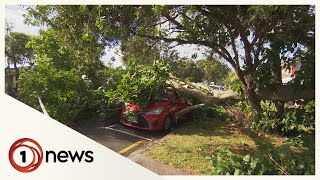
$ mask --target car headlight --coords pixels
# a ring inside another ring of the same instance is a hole
[[[157,108],[152,110],[145,114],[153,115],[157,115],[160,114],[163,110],[163,108]]]

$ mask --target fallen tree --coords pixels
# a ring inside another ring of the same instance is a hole
[[[214,90],[207,86],[203,85],[195,85],[194,83],[190,82],[183,81],[177,77],[171,76],[167,81],[167,85],[173,87],[177,91],[181,93],[186,94],[199,100],[201,103],[193,105],[180,111],[175,114],[175,118],[178,118],[183,115],[195,109],[196,109],[229,100],[240,100],[246,98],[230,90],[224,91]],[[266,88],[258,89],[257,93],[259,96],[260,100],[286,101],[292,101],[300,99],[315,99],[315,90],[311,89],[299,91],[284,85],[280,86],[276,91]]]
[[[224,91],[210,89],[209,87],[205,86],[197,86],[192,83],[190,83],[183,81],[178,78],[171,76],[167,83],[168,85],[172,85],[175,89],[189,94],[190,95],[195,97],[204,102],[209,102],[216,103],[224,100],[233,99],[243,99],[245,98],[230,90]],[[260,100],[267,100],[288,101],[292,101],[300,99],[315,99],[315,90],[311,89],[297,90],[296,88],[284,85],[283,85],[274,90],[267,88],[259,88],[257,91],[258,97],[259,95]]]
[[[123,102],[133,102],[141,107],[148,105],[155,90],[167,86],[174,88],[181,96],[186,96],[189,101],[192,101],[191,106],[175,114],[175,119],[193,110],[203,107],[212,105],[217,103],[221,103],[230,100],[247,100],[245,96],[230,90],[225,91],[215,90],[207,86],[196,83],[184,81],[182,79],[178,78],[171,74],[168,65],[161,61],[151,65],[139,65],[133,60],[128,66],[120,81],[116,83],[116,89],[108,91],[106,94],[111,100],[115,100]],[[291,86],[285,86],[283,85],[275,90],[270,88],[261,88],[254,91],[258,94],[259,101],[264,100],[281,101],[283,102],[288,101],[292,101],[300,99],[314,99],[315,95],[314,89],[298,90]]]

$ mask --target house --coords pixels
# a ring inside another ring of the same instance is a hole
[[[300,70],[301,68],[301,62],[297,60],[295,60],[293,61],[288,64],[284,64],[280,65],[282,66],[281,74],[282,82],[284,84],[286,84],[295,78],[295,76],[296,72]]]

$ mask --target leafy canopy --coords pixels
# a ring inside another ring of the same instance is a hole
[[[5,35],[5,45],[6,43],[5,50],[5,54],[8,59],[8,63],[12,64],[16,64],[31,63],[33,56],[34,56],[32,48],[31,48],[28,46],[27,45],[30,40],[31,40],[31,36],[23,33],[15,32],[11,32]]]
[[[81,52],[98,52],[93,55],[101,55],[100,46],[113,45],[126,40],[132,36],[154,40],[160,40],[175,44],[195,44],[207,48],[219,59],[224,59],[234,70],[241,84],[242,91],[254,110],[261,114],[260,98],[265,96],[264,91],[257,91],[262,87],[267,87],[271,93],[282,99],[304,98],[299,96],[299,91],[285,90],[289,93],[281,94],[277,91],[282,85],[279,76],[281,72],[281,64],[289,62],[300,57],[307,65],[302,67],[307,69],[301,71],[301,78],[296,81],[300,88],[314,88],[314,78],[314,63],[315,15],[314,6],[217,6],[203,5],[199,6],[189,5],[145,6],[88,6],[84,5],[76,6],[54,6],[38,6],[34,9],[30,9],[26,21],[32,24],[44,24],[59,31],[61,36],[72,51],[85,58],[83,62],[89,61],[90,57],[95,57],[89,53],[85,54]],[[270,72],[263,76],[261,72]],[[88,66],[79,66],[83,68]]]

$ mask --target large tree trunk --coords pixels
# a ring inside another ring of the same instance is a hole
[[[275,103],[277,111],[276,115],[278,119],[282,118],[284,113],[284,103],[281,101],[276,101]]]
[[[257,121],[260,119],[262,111],[260,103],[261,100],[257,93],[255,91],[255,83],[254,83],[252,74],[249,74],[245,79],[245,77],[242,70],[239,68],[237,68],[236,71],[237,75],[239,79],[242,84],[242,89],[244,93],[245,98],[249,103],[252,108],[253,108],[254,112],[254,120]]]
[[[281,47],[278,45],[282,43],[277,43],[273,42],[271,43],[272,49],[275,50],[271,52],[272,57],[274,60],[275,61],[271,61],[273,68],[272,67],[273,71],[275,77],[276,83],[279,87],[282,85],[282,76],[281,72],[282,68],[281,63],[281,59],[279,59],[279,55],[281,51],[280,52]],[[273,101],[275,104],[277,111],[276,115],[278,119],[281,119],[283,115],[284,111],[284,102],[280,101],[281,100],[277,100]]]
[[[244,92],[245,98],[249,103],[251,107],[252,107],[254,111],[253,114],[254,112],[254,118],[255,116],[254,120],[256,121],[260,120],[262,112],[262,107],[261,109],[260,101],[261,101],[259,97],[256,93],[253,87],[245,87],[243,88]]]

